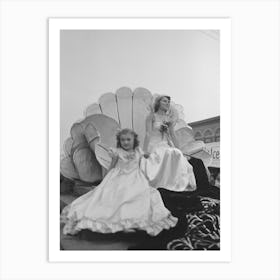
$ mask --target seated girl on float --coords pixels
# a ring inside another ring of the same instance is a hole
[[[136,133],[129,129],[123,129],[117,135],[117,148],[111,148],[109,151],[112,161],[108,172],[101,183],[97,187],[75,200],[69,205],[64,208],[61,214],[61,221],[65,223],[63,230],[63,234],[75,234],[84,229],[90,230],[94,232],[109,233],[124,231],[144,230],[150,235],[157,235],[164,229],[168,229],[175,226],[177,222],[177,218],[173,217],[169,211],[164,205],[159,192],[154,188],[150,186],[148,181],[140,166],[141,159],[143,159],[143,153],[139,147],[139,142]]]

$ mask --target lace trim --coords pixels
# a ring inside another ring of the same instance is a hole
[[[80,220],[76,220],[75,217],[67,218],[66,213],[62,213],[61,218],[61,222],[65,224],[63,231],[64,234],[75,234],[84,229],[88,229],[95,232],[106,233],[113,233],[121,231],[127,231],[131,232],[137,229],[146,231],[150,235],[154,236],[159,234],[163,229],[168,229],[176,226],[178,220],[175,216],[174,218],[169,212],[168,216],[156,222],[130,219],[122,220],[117,223],[110,223],[106,221],[102,220],[93,220],[89,218],[85,217],[81,218]]]

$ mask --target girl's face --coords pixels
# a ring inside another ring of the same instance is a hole
[[[120,135],[120,142],[121,146],[123,149],[128,151],[133,149],[134,145],[134,137],[131,133],[128,133]]]
[[[170,102],[168,98],[166,97],[162,97],[160,101],[160,105],[159,107],[161,110],[168,111],[170,106]]]

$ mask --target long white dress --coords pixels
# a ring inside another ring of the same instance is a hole
[[[155,113],[153,118],[152,127],[152,131],[150,137],[150,141],[148,145],[148,152],[151,153],[149,158],[144,161],[141,166],[152,187],[159,188],[163,188],[174,191],[194,191],[196,188],[196,183],[193,169],[191,165],[180,150],[176,148],[172,142],[169,134],[165,132],[164,133],[160,131],[162,125],[164,121],[169,121],[168,117],[160,115]]]
[[[108,233],[112,233],[120,231],[132,231],[136,229],[144,230],[151,235],[157,235],[164,229],[168,229],[175,226],[177,222],[177,218],[173,217],[169,211],[164,205],[159,192],[155,189],[149,186],[148,181],[140,168],[141,153],[137,148],[133,153],[129,153],[122,149],[114,149],[113,152],[117,154],[119,158],[115,167],[106,175],[101,184],[91,191],[80,197],[64,208],[61,214],[61,221],[65,223],[63,230],[63,234],[75,234],[83,229],[88,229],[95,232]]]

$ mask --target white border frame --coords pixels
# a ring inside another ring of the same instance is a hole
[[[55,18],[49,20],[49,261],[57,262],[154,262],[155,259],[158,262],[229,262],[231,258],[231,140],[231,24],[231,20],[227,18],[197,19],[199,18],[105,18],[83,19],[63,19]],[[59,218],[60,206],[59,202],[60,154],[60,30],[83,30],[97,29],[102,30],[110,29],[141,30],[145,29],[172,30],[216,29],[220,31],[220,88],[221,120],[221,156],[221,167],[222,171],[221,178],[221,222],[221,250],[217,251],[61,251],[59,246],[60,242],[60,233]]]

